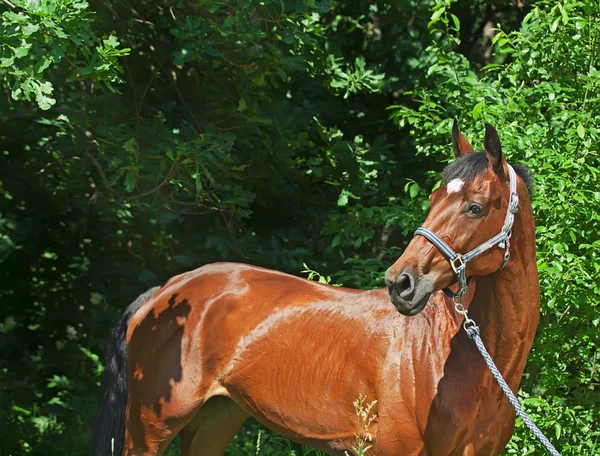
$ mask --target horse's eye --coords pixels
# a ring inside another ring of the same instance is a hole
[[[479,215],[483,211],[483,207],[479,204],[475,203],[470,203],[468,207],[466,212],[469,214],[475,215]]]

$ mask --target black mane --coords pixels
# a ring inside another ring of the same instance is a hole
[[[444,170],[442,174],[444,184],[458,178],[466,182],[470,181],[477,175],[485,171],[488,165],[488,159],[485,152],[474,152],[460,158],[449,164]],[[516,173],[524,182],[530,194],[530,196],[533,192],[533,176],[527,167],[523,165],[510,163]]]

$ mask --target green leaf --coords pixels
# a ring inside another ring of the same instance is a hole
[[[27,37],[31,35],[37,31],[38,29],[39,31],[39,25],[35,24],[26,24],[22,29],[23,35]]]
[[[8,21],[11,22],[21,23],[25,23],[29,21],[29,18],[25,15],[21,13],[15,13],[11,11],[7,11],[3,13],[2,17]]]
[[[436,22],[446,11],[446,8],[443,6],[435,10],[430,19],[430,24],[432,24]]]
[[[482,101],[478,103],[477,103],[473,109],[472,114],[474,120],[477,120],[479,117],[481,111],[486,102]]]
[[[196,192],[199,196],[202,193],[203,187],[202,181],[198,172],[196,172],[194,176],[195,188],[196,188]]]
[[[125,177],[124,182],[125,190],[129,193],[131,193],[135,188],[135,186],[137,181],[136,176],[132,173],[127,173]]]
[[[219,50],[213,47],[209,46],[205,46],[202,48],[206,54],[213,56],[218,57],[222,55],[222,52]]]
[[[132,137],[123,143],[123,149],[129,153],[132,154],[137,154],[139,150],[139,145],[138,147],[137,141],[135,137]]]
[[[52,58],[47,56],[43,56],[37,65],[35,71],[39,74],[43,73],[50,65],[52,62]]]
[[[420,188],[418,184],[417,183],[413,183],[410,187],[409,190],[409,194],[411,199],[413,199],[418,195]]]
[[[454,23],[455,28],[458,32],[460,29],[460,22],[457,16],[453,14],[450,15]]]
[[[105,47],[113,48],[117,48],[118,47],[120,43],[116,36],[112,35],[108,38],[103,40],[103,45],[104,43]]]
[[[579,124],[576,131],[577,131],[578,136],[582,139],[584,138],[585,134],[585,129],[583,125],[581,124]]]
[[[338,198],[337,203],[338,206],[346,206],[348,203],[348,194],[344,191],[342,191]]]
[[[11,57],[4,58],[6,57],[0,58],[0,68],[4,68],[11,67],[14,63],[14,57],[11,56]]]
[[[31,47],[31,44],[26,42],[23,39],[21,42],[21,46],[18,47],[13,49],[15,57],[16,58],[21,58],[27,56]]]
[[[180,66],[184,65],[189,59],[192,55],[190,51],[186,48],[182,48],[174,53],[174,58],[173,63]]]
[[[19,100],[21,96],[23,93],[22,89],[19,86],[11,91],[11,97],[15,100]]]
[[[341,238],[341,234],[338,233],[333,239],[331,245],[332,248],[334,248],[340,244]]]
[[[50,96],[53,92],[53,87],[51,83],[45,80],[42,84],[37,83],[33,85],[33,89],[38,106],[43,110],[47,110],[51,108],[56,102],[56,100]]]

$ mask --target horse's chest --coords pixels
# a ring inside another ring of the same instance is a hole
[[[445,396],[439,395],[433,401],[424,435],[424,441],[427,455],[444,456],[470,454],[464,452],[469,447],[474,449],[476,455],[489,456],[498,455],[511,436],[514,424],[514,415],[510,405],[496,385],[487,382],[476,386],[467,384],[457,385],[453,394]]]
[[[387,405],[381,409],[377,441],[379,455],[460,456],[470,455],[469,451],[474,450],[472,454],[486,456],[497,455],[509,439],[514,425],[514,414],[509,403],[503,396],[499,388],[487,374],[475,368],[469,368],[474,364],[465,364],[462,369],[448,370],[449,364],[454,364],[453,360],[447,360],[442,369],[415,370],[411,384],[397,385],[401,391],[396,390],[394,400],[384,401]]]

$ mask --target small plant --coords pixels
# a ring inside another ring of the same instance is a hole
[[[377,403],[376,399],[367,405],[365,403],[366,397],[359,393],[359,398],[353,402],[358,422],[358,431],[355,435],[357,445],[352,447],[352,453],[356,456],[368,456],[367,451],[373,446],[369,444],[372,441],[373,437],[370,431],[370,427],[373,421],[377,418],[377,414],[375,412],[371,413],[372,408]]]
[[[330,284],[331,280],[332,280],[330,276],[325,276],[320,274],[320,273],[309,268],[306,263],[303,263],[304,270],[301,271],[301,273],[307,273],[308,275],[307,279],[310,280],[316,280],[320,283],[326,284]]]
[[[258,456],[259,456],[260,452],[261,441],[262,437],[263,431],[261,428],[258,432],[258,434],[256,444],[256,451],[255,455]]]

